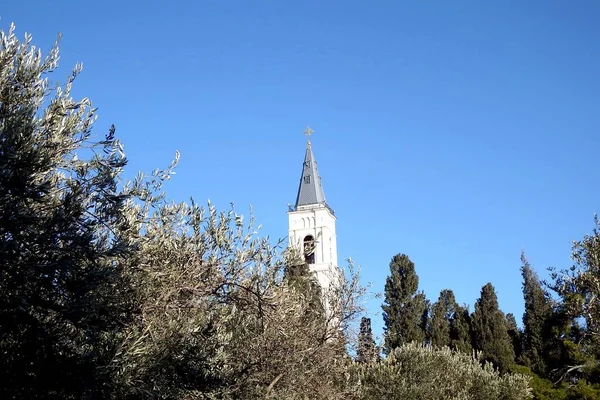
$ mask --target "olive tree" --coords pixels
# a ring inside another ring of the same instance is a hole
[[[151,181],[141,178],[124,189],[120,175],[127,162],[113,127],[103,137],[93,138],[91,132],[97,112],[88,98],[72,99],[72,86],[82,67],[78,64],[63,85],[49,82],[49,75],[57,68],[59,55],[57,42],[47,56],[42,57],[41,51],[31,44],[31,35],[20,41],[15,34],[15,26],[7,32],[0,31],[0,372],[1,398],[82,398],[101,397],[112,385],[114,372],[109,366],[115,354],[124,327],[132,321],[137,308],[131,300],[131,285],[123,272],[124,260],[135,248],[136,232],[131,222],[135,217],[128,205],[132,199],[153,188]]]
[[[123,342],[118,361],[123,395],[136,396],[150,393],[169,398],[202,398],[209,395],[231,398],[343,398],[345,390],[345,368],[349,361],[346,355],[344,337],[349,324],[361,310],[359,299],[361,291],[356,274],[342,275],[335,291],[335,318],[325,317],[321,307],[314,307],[314,296],[298,283],[299,275],[292,281],[284,278],[283,271],[291,264],[301,262],[294,252],[281,250],[257,234],[251,218],[249,225],[243,225],[233,209],[219,212],[213,205],[203,208],[193,203],[168,204],[151,212],[144,222],[142,244],[136,257],[130,260],[141,313],[135,324],[131,325]]]
[[[58,65],[58,44],[44,58],[28,36],[19,42],[12,27],[7,33],[0,32],[0,371],[1,398],[114,399],[162,398],[167,399],[213,398],[343,398],[348,386],[346,370],[350,359],[345,353],[347,331],[361,310],[360,297],[363,291],[352,266],[337,277],[336,286],[318,298],[329,306],[325,314],[312,293],[301,288],[313,287],[311,274],[296,277],[294,283],[284,277],[285,267],[301,263],[296,255],[260,236],[252,221],[246,224],[232,209],[220,213],[214,206],[200,207],[195,202],[171,203],[162,191],[162,182],[170,177],[178,157],[171,166],[148,175],[140,174],[130,182],[121,177],[127,160],[113,127],[101,138],[91,136],[97,110],[88,98],[73,100],[71,88],[82,67],[77,65],[65,84],[51,83],[47,77]]]
[[[480,360],[470,355],[445,348],[438,349],[413,342],[396,348],[379,364],[357,364],[355,370],[356,376],[360,383],[357,398],[367,400],[426,400],[444,399],[477,400],[523,400],[532,398],[528,377],[518,374],[501,374],[488,363],[481,365]]]

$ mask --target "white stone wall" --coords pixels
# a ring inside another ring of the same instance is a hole
[[[335,225],[336,218],[327,207],[320,205],[311,205],[309,206],[301,206],[295,211],[288,212],[289,222],[289,245],[294,247],[302,253],[302,248],[304,239],[307,235],[311,235],[315,240],[315,263],[310,265],[310,269],[315,273],[317,278],[323,289],[328,288],[333,278],[338,273],[337,245]]]

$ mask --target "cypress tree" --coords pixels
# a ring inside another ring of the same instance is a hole
[[[468,306],[457,306],[456,310],[450,323],[450,347],[454,350],[470,354],[472,351],[472,341],[473,343],[472,335],[471,318]]]
[[[414,341],[423,342],[425,338],[425,328],[428,304],[423,293],[417,293],[418,285],[418,279],[414,265],[406,254],[396,254],[390,262],[390,274],[386,280],[384,304],[382,306],[383,312],[385,336],[384,351],[388,352],[402,344]]]
[[[523,252],[520,257],[522,262],[521,271],[523,279],[522,287],[524,299],[525,307],[523,318],[523,359],[524,363],[532,368],[536,373],[545,373],[546,369],[546,364],[544,360],[544,335],[545,327],[550,318],[552,311],[550,302],[543,289],[536,273],[531,267]]]
[[[430,302],[426,297],[423,291],[420,291],[414,296],[408,304],[409,306],[408,310],[414,317],[417,322],[416,328],[411,332],[409,337],[412,337],[411,341],[415,341],[421,343],[426,341],[430,323],[430,317],[429,313],[430,309]],[[412,324],[408,326],[408,331],[412,330],[413,325]],[[420,315],[420,321],[418,320]]]
[[[378,353],[373,336],[371,325],[371,319],[366,317],[362,317],[361,321],[359,334],[358,339],[357,362],[364,363],[369,363],[377,361],[378,357]]]
[[[491,362],[503,372],[507,371],[509,367],[514,361],[514,351],[511,339],[509,336],[505,317],[499,308],[496,294],[491,282],[482,287],[480,298],[476,301],[475,308],[472,318],[472,324],[474,336],[474,342],[476,349],[482,352],[485,360]]]
[[[507,330],[512,342],[515,354],[515,360],[519,360],[521,356],[522,352],[522,331],[518,328],[515,317],[512,313],[507,313],[506,318]]]
[[[450,325],[456,311],[457,306],[453,292],[449,289],[445,289],[440,292],[438,300],[432,307],[432,314],[430,324],[430,343],[435,346],[442,347],[450,346],[451,342],[450,329]]]

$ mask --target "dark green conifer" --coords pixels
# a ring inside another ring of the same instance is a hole
[[[472,324],[474,336],[474,342],[476,349],[482,352],[485,360],[491,362],[503,372],[507,371],[510,366],[514,361],[514,351],[511,339],[509,336],[505,317],[499,308],[495,290],[491,283],[489,283],[482,287],[480,298],[476,301],[475,308],[472,318]]]
[[[551,315],[552,311],[550,302],[543,289],[536,273],[531,267],[523,252],[520,257],[522,262],[521,271],[523,279],[522,287],[525,305],[525,311],[523,317],[523,354],[522,358],[524,363],[532,368],[536,373],[545,373],[546,369],[546,363],[543,356],[545,346],[544,339],[546,327]]]
[[[522,331],[518,328],[515,317],[511,312],[506,315],[506,321],[508,333],[513,345],[514,350],[515,354],[515,360],[519,360],[522,353]]]
[[[450,345],[452,349],[458,351],[470,354],[472,351],[472,335],[471,318],[468,306],[457,306],[453,317],[450,323]]]
[[[440,292],[438,300],[432,307],[432,313],[429,333],[430,343],[435,346],[441,347],[450,346],[451,342],[450,329],[450,325],[456,311],[457,305],[452,290],[445,289]]]
[[[384,321],[385,337],[384,349],[387,353],[392,349],[402,344],[414,341],[421,342],[425,341],[425,323],[427,315],[428,303],[423,293],[417,293],[418,285],[418,279],[414,265],[406,254],[398,254],[390,261],[390,276],[386,279],[384,304],[382,305]]]
[[[362,317],[361,321],[359,334],[358,339],[357,362],[364,363],[369,363],[374,362],[378,360],[378,351],[374,340],[372,331],[371,326],[371,319],[366,317]]]
[[[419,291],[413,298],[409,303],[409,310],[413,310],[415,316],[418,317],[420,314],[420,320],[417,324],[417,327],[411,335],[414,338],[410,341],[425,342],[427,338],[427,334],[429,330],[430,320],[430,301],[426,297],[424,291]]]

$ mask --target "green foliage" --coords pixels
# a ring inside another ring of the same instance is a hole
[[[555,275],[556,279],[555,289],[565,302],[572,316],[584,318],[586,329],[588,333],[586,339],[597,348],[600,343],[600,291],[600,221],[596,215],[594,219],[595,227],[591,235],[585,235],[582,240],[573,243],[572,257],[575,263],[571,271],[560,276]]]
[[[515,354],[515,359],[520,359],[522,352],[522,331],[518,328],[515,317],[511,312],[506,315],[506,320],[507,330],[512,343]]]
[[[556,385],[550,380],[539,376],[533,372],[528,367],[514,364],[511,368],[511,372],[529,376],[531,389],[535,400],[566,400],[587,399],[592,400],[600,398],[600,386],[588,383],[583,379],[574,384],[562,382]]]
[[[573,320],[566,313],[563,306],[559,304],[553,308],[546,322],[545,327],[543,354],[543,359],[546,366],[546,371],[539,374],[543,377],[556,380],[560,379],[562,372],[566,366],[573,365],[573,359],[568,344],[570,340],[573,323]]]
[[[501,374],[488,363],[482,366],[478,360],[461,352],[453,352],[447,348],[437,349],[413,343],[403,345],[390,352],[389,356],[380,363],[372,365],[361,364],[355,369],[361,384],[359,399],[370,400],[432,400],[442,399],[487,400],[501,399],[506,400],[531,399],[531,392],[528,386],[528,378],[519,374]]]
[[[440,292],[438,300],[432,307],[432,314],[430,324],[430,332],[429,336],[431,344],[438,347],[450,346],[451,342],[450,326],[457,310],[457,304],[455,300],[454,294],[450,289],[445,289]]]
[[[371,322],[370,318],[362,317],[361,321],[359,334],[358,339],[358,345],[356,361],[360,363],[370,363],[378,361],[379,357],[379,353],[374,340],[372,331],[371,326]]]
[[[124,259],[130,254],[135,243],[136,233],[131,227],[132,214],[128,212],[128,205],[140,184],[119,190],[119,175],[127,162],[112,128],[104,140],[95,141],[90,137],[96,111],[88,99],[74,100],[71,96],[72,85],[81,68],[77,65],[64,86],[49,84],[47,76],[58,66],[58,48],[56,44],[45,59],[31,43],[30,35],[19,43],[12,25],[8,33],[0,32],[0,221],[0,368],[0,398],[99,398],[111,386],[115,372],[110,366],[125,326],[133,319],[136,311],[127,277],[123,273]]]
[[[547,330],[550,316],[552,311],[550,301],[545,294],[536,273],[531,267],[523,252],[521,258],[522,263],[521,272],[523,279],[523,293],[525,305],[525,311],[523,317],[523,361],[535,371],[542,374],[547,373],[547,367],[544,357],[546,341],[548,338],[548,334]]]
[[[549,336],[546,340],[545,354],[554,379],[572,381],[578,381],[584,379],[593,383],[600,383],[600,301],[600,234],[599,230],[600,222],[595,215],[595,228],[591,235],[585,235],[583,239],[573,243],[572,254],[574,264],[570,269],[558,271],[551,268],[551,282],[545,282],[546,286],[559,296],[560,303],[554,307],[554,311],[548,323]]]
[[[248,227],[237,224],[233,209],[220,213],[210,204],[206,210],[193,204],[180,203],[159,207],[145,219],[143,241],[135,262],[138,266],[134,275],[142,317],[130,326],[115,363],[120,372],[120,397],[155,396],[161,398],[263,398],[268,395],[274,398],[313,398],[342,396],[344,392],[343,378],[347,357],[344,350],[345,325],[360,312],[356,298],[360,291],[357,277],[340,276],[337,282],[335,295],[340,301],[330,303],[335,319],[327,319],[313,308],[314,297],[306,292],[310,278],[305,271],[294,275],[289,266],[303,266],[292,254],[281,257],[276,249],[270,246],[267,239],[258,237],[250,219]],[[283,278],[284,266],[288,267],[287,276]]]
[[[293,250],[289,250],[286,258],[286,264],[284,267],[284,280],[301,295],[307,300],[307,313],[315,313],[315,317],[321,318],[325,318],[325,312],[322,301],[323,295],[321,288],[316,278],[311,272],[308,265],[300,255],[293,254]]]
[[[493,286],[489,283],[482,287],[480,298],[476,301],[475,308],[472,318],[473,333],[475,348],[482,353],[485,360],[491,362],[502,371],[507,371],[510,366],[514,361],[514,351],[511,339],[508,334],[505,318],[498,306],[497,297]]]
[[[390,261],[390,276],[386,279],[384,304],[382,305],[385,328],[385,337],[384,350],[388,352],[401,344],[415,341],[422,343],[425,339],[428,303],[423,293],[417,293],[418,285],[418,277],[415,271],[414,265],[407,255],[398,254]]]
[[[591,384],[583,380],[578,380],[575,385],[568,386],[565,390],[567,394],[567,400],[591,400],[600,399],[600,385],[596,384]]]
[[[369,318],[362,318],[358,344],[359,364],[353,364],[345,350],[349,328],[363,310],[359,300],[364,293],[352,264],[336,278],[334,287],[322,293],[304,261],[291,252],[282,253],[254,230],[252,217],[246,226],[232,208],[221,213],[212,206],[167,202],[160,186],[175,166],[124,183],[120,176],[127,162],[113,127],[104,138],[93,140],[91,133],[96,111],[88,99],[73,100],[71,92],[79,65],[63,86],[49,83],[46,77],[57,67],[58,46],[45,58],[26,40],[19,43],[12,30],[0,34],[0,302],[0,398],[101,399],[255,399],[273,398],[296,399],[528,399],[527,380],[519,375],[503,374],[471,357],[472,343],[504,371],[512,362],[510,339],[516,344],[518,330],[512,318],[508,327],[490,284],[485,286],[471,319],[468,308],[457,306],[450,290],[442,291],[429,319],[429,303],[423,292],[418,292],[418,277],[408,255],[394,255],[385,287],[384,318],[386,359],[379,363]],[[595,235],[575,244],[576,267],[571,275],[557,275],[554,288],[564,301],[547,319],[546,364],[560,375],[559,387],[548,389],[546,380],[532,374],[541,394],[564,391],[566,398],[591,398],[597,395],[598,364],[596,292],[598,242]],[[427,331],[434,345],[451,347],[458,352],[422,347]],[[574,322],[575,317],[586,318],[582,326]]]
[[[464,353],[471,354],[473,349],[472,344],[472,336],[471,317],[467,306],[457,306],[454,316],[451,321],[450,326],[450,347],[455,350],[460,351]]]
[[[530,386],[535,400],[562,400],[566,399],[566,394],[563,388],[555,388],[551,381],[543,378],[532,372],[529,367],[518,365],[513,365],[511,368],[511,372],[526,375],[530,377]]]
[[[362,309],[358,300],[363,292],[352,266],[336,278],[334,288],[323,296],[331,311],[327,318],[315,310],[314,286],[304,267],[290,254],[281,254],[249,224],[245,226],[232,210],[219,213],[211,204],[205,209],[192,202],[175,204],[165,201],[159,187],[172,172],[158,170],[151,177],[140,175],[128,184],[118,178],[126,162],[120,143],[114,137],[114,128],[101,141],[92,141],[90,134],[95,112],[87,98],[77,102],[69,97],[79,66],[63,87],[49,85],[44,76],[57,67],[58,53],[56,46],[45,60],[27,41],[19,43],[12,31],[0,34],[0,345],[0,398],[115,399],[345,398],[348,359],[344,347],[347,328]],[[284,278],[284,266],[299,266],[298,270]]]

